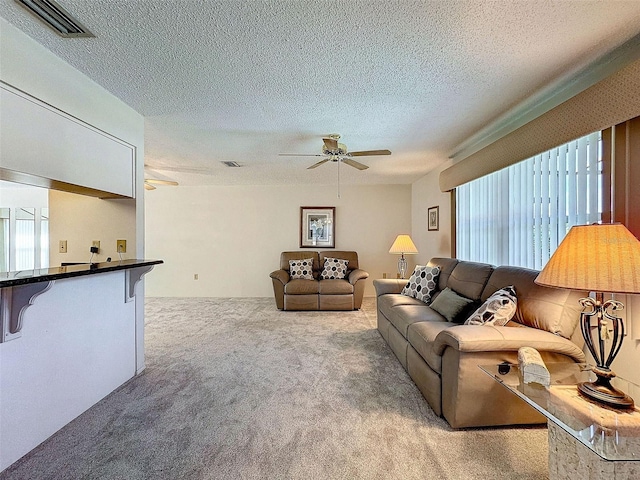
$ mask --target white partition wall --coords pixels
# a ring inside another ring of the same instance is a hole
[[[135,196],[134,174],[135,170],[135,150],[132,146],[82,121],[7,85],[0,84],[0,149],[1,155],[0,168],[85,187],[130,198]]]

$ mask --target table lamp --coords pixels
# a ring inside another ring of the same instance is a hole
[[[611,379],[616,375],[609,367],[620,350],[625,333],[623,320],[614,314],[625,307],[621,302],[610,299],[604,301],[603,293],[640,294],[640,241],[621,223],[575,226],[571,229],[534,282],[546,286],[595,292],[595,298],[589,297],[579,299],[583,309],[580,320],[581,331],[586,344],[596,363],[592,370],[598,379],[594,382],[586,382],[578,385],[578,390],[584,397],[615,408],[628,409],[634,406],[633,399],[611,385]]]
[[[391,247],[389,253],[402,255],[398,261],[398,270],[401,278],[404,280],[407,269],[407,263],[404,257],[405,254],[416,254],[418,253],[417,249],[410,236],[405,234],[399,234],[396,238]]]

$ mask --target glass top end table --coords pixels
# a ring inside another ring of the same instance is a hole
[[[482,370],[542,414],[551,422],[606,461],[640,461],[640,409],[637,404],[633,410],[617,410],[591,401],[578,394],[577,385],[582,382],[594,381],[596,377],[591,370],[591,365],[574,363],[547,363],[551,381],[549,388],[535,383],[524,384],[518,364],[506,364],[479,365]],[[615,377],[612,384],[640,403],[640,386],[620,377]]]

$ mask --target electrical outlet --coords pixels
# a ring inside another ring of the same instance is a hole
[[[126,240],[122,239],[121,240],[117,240],[117,252],[120,253],[126,253]]]
[[[194,280],[198,280],[199,279],[199,275],[198,274],[194,274]]]
[[[92,247],[95,247],[99,249],[100,247],[100,241],[98,240],[93,240],[92,243]]]
[[[60,240],[59,243],[59,253],[67,253],[67,241],[65,240]]]
[[[387,273],[383,273],[383,279],[386,279],[387,277]]]

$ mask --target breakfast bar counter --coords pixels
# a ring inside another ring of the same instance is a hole
[[[142,277],[163,260],[126,260],[91,264],[76,264],[44,269],[0,273],[0,472],[6,468],[92,406],[144,370],[144,293]]]

